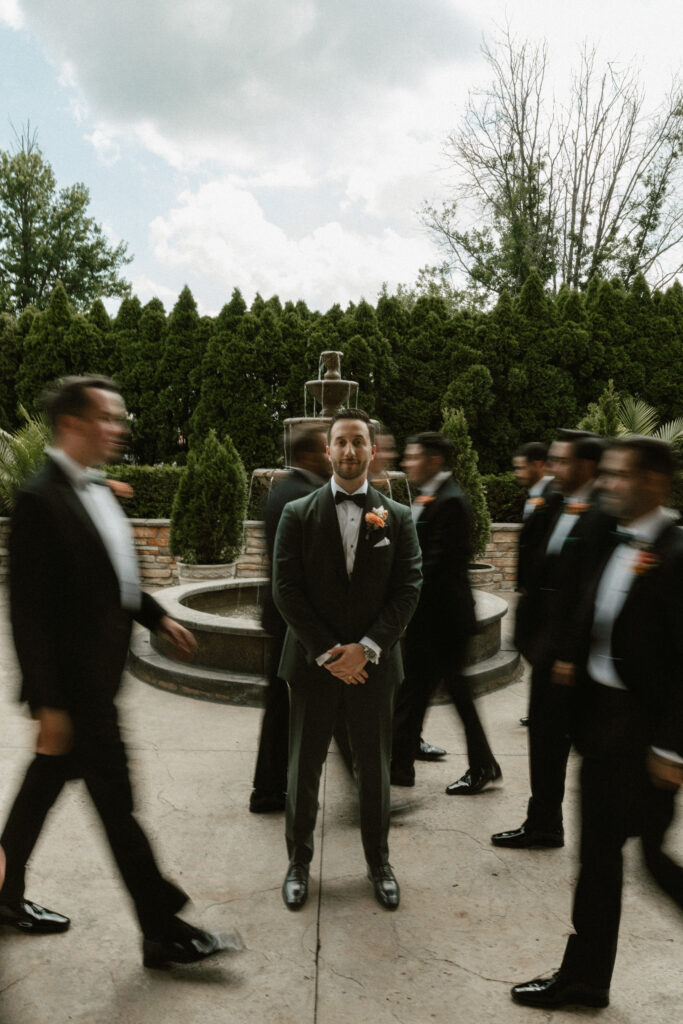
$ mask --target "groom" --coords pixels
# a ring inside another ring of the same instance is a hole
[[[398,642],[417,605],[421,583],[421,556],[410,510],[388,499],[367,483],[368,468],[375,453],[374,428],[366,412],[355,409],[337,412],[329,425],[327,450],[334,474],[329,485],[286,506],[277,532],[273,568],[273,598],[288,627],[278,674],[290,685],[290,727],[286,835],[290,863],[282,891],[287,908],[297,910],[306,902],[321,771],[337,719],[346,724],[359,786],[361,834],[369,875],[378,903],[391,910],[399,904],[399,888],[388,860],[388,836],[390,809],[390,765],[393,699],[404,672]]]

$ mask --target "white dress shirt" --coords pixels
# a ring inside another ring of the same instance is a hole
[[[347,573],[350,578],[353,571],[360,533],[363,509],[351,501],[344,501],[335,505],[344,552]],[[377,663],[381,654],[381,648],[369,637],[365,636],[358,642],[372,650],[375,654],[373,661]],[[368,490],[368,484],[367,479],[355,492],[344,492],[365,496]],[[331,483],[332,496],[335,502],[337,491],[345,491],[332,478]],[[316,659],[317,664],[321,666],[332,656],[325,652]]]
[[[436,474],[420,487],[420,496],[425,497],[429,497],[433,496],[443,483],[452,476],[451,470],[442,470]],[[417,522],[425,508],[425,504],[414,500],[411,505],[411,513],[414,522]]]
[[[95,482],[100,475],[94,470],[84,468],[61,449],[48,447],[45,452],[64,472],[97,531],[108,555],[118,579],[122,606],[131,611],[139,610],[141,603],[140,580],[137,559],[128,522],[110,488],[105,484]]]
[[[616,546],[605,567],[596,593],[595,610],[587,670],[592,679],[601,684],[616,689],[627,689],[618,673],[612,651],[612,636],[614,624],[622,610],[631,588],[636,578],[635,566],[641,554],[641,548],[624,543]],[[659,507],[641,518],[619,529],[645,544],[652,544],[663,530],[672,520],[671,512]],[[683,759],[673,752],[653,748],[654,752],[683,764]]]
[[[576,524],[578,516],[575,512],[563,511],[559,517],[551,534],[546,547],[546,554],[560,554],[566,539],[573,528]],[[564,499],[566,510],[576,503],[587,503],[590,497],[591,485],[582,488],[570,496]]]
[[[523,516],[524,520],[528,519],[536,507],[535,499],[542,496],[544,490],[547,484],[555,478],[551,475],[547,475],[538,480],[528,491],[528,495],[524,505]]]

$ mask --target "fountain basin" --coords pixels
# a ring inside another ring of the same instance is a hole
[[[150,684],[187,696],[234,704],[257,706],[263,703],[270,666],[270,637],[260,625],[260,604],[264,591],[270,584],[268,577],[259,577],[186,584],[161,591],[155,595],[167,613],[192,631],[199,647],[193,663],[181,663],[170,658],[170,646],[163,638],[137,631],[131,645],[130,666],[135,674]],[[479,632],[471,639],[465,672],[469,677],[475,693],[481,693],[505,685],[514,678],[519,670],[519,656],[516,651],[501,651],[501,620],[507,612],[507,602],[496,595],[474,590]],[[449,699],[445,694],[437,695],[437,701]]]

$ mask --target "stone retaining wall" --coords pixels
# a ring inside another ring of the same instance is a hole
[[[155,520],[133,519],[132,524],[143,584],[150,586],[173,585],[177,580],[177,566],[169,551],[169,521],[162,519]],[[515,589],[518,536],[521,524],[493,524],[491,539],[480,561],[493,567],[480,569],[473,573],[473,584],[479,589],[490,591]],[[269,570],[266,549],[264,524],[259,521],[246,521],[243,552],[237,560],[236,577],[243,578],[268,575]],[[8,519],[0,517],[0,582],[6,581],[8,571],[7,556]]]

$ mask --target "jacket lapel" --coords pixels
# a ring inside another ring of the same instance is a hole
[[[360,524],[356,554],[351,580],[357,582],[363,578],[366,568],[370,565],[372,547],[389,534],[388,525],[382,530],[378,529],[374,530],[369,529],[365,521],[365,515],[374,508],[379,508],[383,503],[383,496],[369,484]]]
[[[99,549],[111,565],[110,559],[101,537],[91,518],[88,514],[84,506],[64,472],[54,461],[50,459],[53,474],[63,502],[70,514],[75,517],[89,538]]]
[[[319,515],[322,535],[325,544],[328,548],[332,564],[332,568],[339,579],[347,581],[348,577],[346,569],[346,563],[336,507],[330,483],[328,483],[317,492]]]

